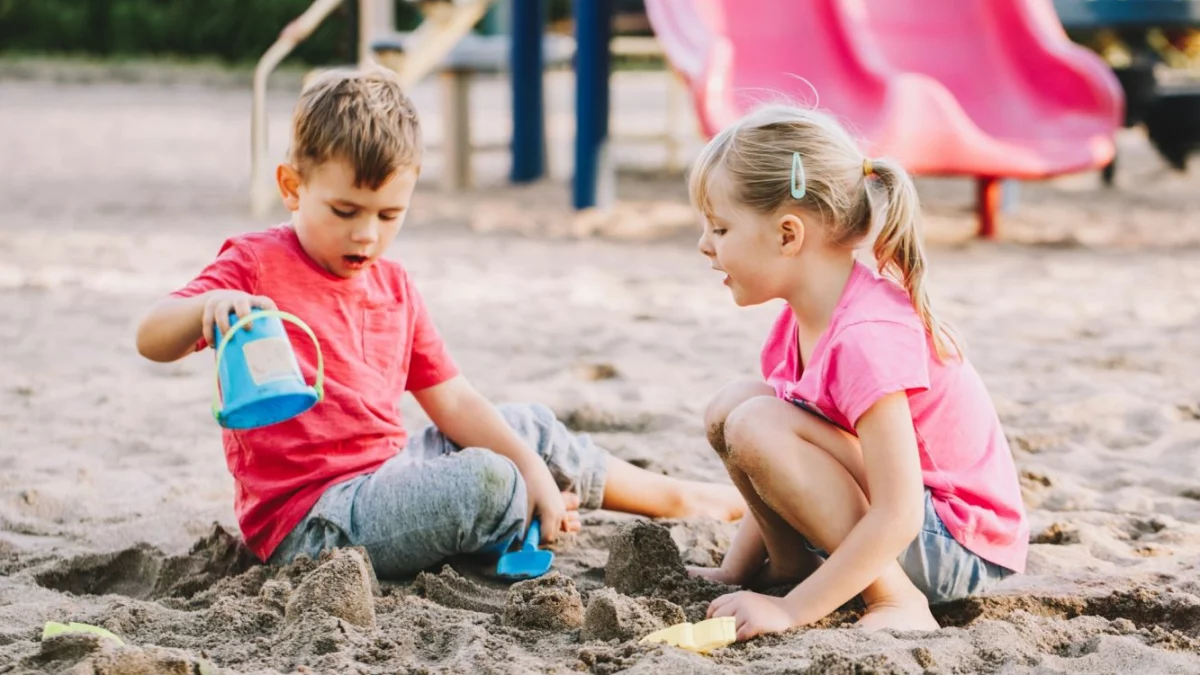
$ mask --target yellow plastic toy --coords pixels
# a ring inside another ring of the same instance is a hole
[[[50,621],[45,624],[43,631],[42,639],[45,640],[56,635],[67,633],[80,632],[92,633],[114,641],[119,645],[123,646],[124,642],[118,636],[103,628],[86,624],[73,622],[66,624]]]
[[[734,617],[718,617],[693,624],[689,623],[681,623],[655,632],[643,638],[640,643],[663,643],[697,653],[706,654],[716,649],[727,646],[736,642],[736,622]]]

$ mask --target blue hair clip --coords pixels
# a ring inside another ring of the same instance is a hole
[[[793,157],[791,175],[791,194],[793,198],[798,200],[803,198],[806,193],[806,179],[803,164],[799,152],[794,152]]]

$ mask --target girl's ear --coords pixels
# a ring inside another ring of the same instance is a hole
[[[781,253],[787,257],[793,257],[799,254],[803,245],[806,233],[805,222],[798,216],[790,213],[781,217],[778,223],[778,228],[781,246]]]

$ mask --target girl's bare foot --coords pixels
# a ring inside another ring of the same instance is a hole
[[[790,560],[783,563],[776,563],[769,559],[754,577],[749,582],[749,587],[762,590],[788,585],[793,586],[799,583],[809,576],[820,564],[820,560],[812,553],[801,559]]]
[[[927,600],[924,595],[914,588],[912,593],[904,593],[878,600],[869,604],[866,613],[855,625],[860,628],[872,631],[884,629],[891,629],[907,631],[930,630],[938,630],[940,627],[931,612]]]
[[[724,568],[716,567],[709,567],[687,566],[686,569],[689,575],[701,578],[718,583],[730,585],[739,585],[738,581],[733,578]]]

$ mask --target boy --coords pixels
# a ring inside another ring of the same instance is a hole
[[[571,433],[542,405],[492,407],[458,372],[403,265],[382,258],[407,216],[423,155],[417,115],[391,71],[375,68],[363,71],[333,71],[316,78],[302,93],[294,114],[289,159],[275,172],[282,200],[292,214],[290,224],[226,240],[217,258],[198,277],[151,308],[137,330],[138,351],[148,359],[167,363],[214,344],[213,322],[227,332],[231,310],[243,317],[254,308],[281,309],[303,318],[317,334],[326,358],[325,401],[291,420],[259,429],[223,432],[226,460],[236,484],[235,507],[246,545],[262,560],[280,564],[336,546],[364,545],[381,577],[404,577],[457,553],[502,551],[524,530],[532,515],[541,519],[544,542],[580,528],[578,509],[600,507],[659,517],[707,515],[731,520],[741,517],[745,505],[734,488],[683,481],[640,470]],[[411,392],[434,425],[408,440],[398,408],[403,392]],[[316,351],[307,339],[291,340],[304,374],[315,372]]]

